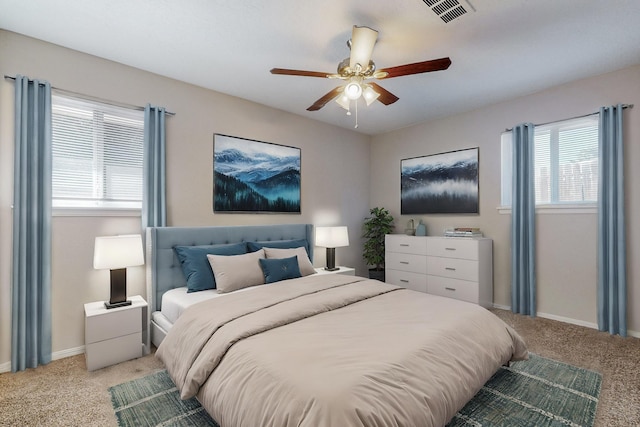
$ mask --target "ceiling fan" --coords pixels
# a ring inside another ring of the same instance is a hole
[[[340,85],[317,100],[314,104],[307,108],[308,111],[316,111],[322,108],[330,101],[336,98],[338,103],[349,112],[350,101],[358,99],[362,96],[368,105],[377,100],[385,105],[389,105],[400,99],[370,79],[383,79],[447,69],[452,62],[448,57],[386,68],[377,70],[374,62],[371,58],[372,52],[377,39],[378,32],[368,27],[362,26],[353,26],[351,39],[346,43],[351,50],[350,57],[345,59],[338,65],[337,73],[330,73],[311,71],[276,68],[269,70],[273,74],[288,75],[337,79],[345,81],[345,85]]]

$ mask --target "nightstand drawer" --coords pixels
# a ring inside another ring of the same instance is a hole
[[[385,272],[385,282],[399,286],[405,287],[405,288],[421,292],[427,292],[427,276],[423,274],[394,270],[387,268]]]
[[[109,310],[99,314],[87,316],[85,322],[85,332],[86,340],[85,344],[89,344],[136,333],[142,331],[142,311],[141,307],[123,307]]]
[[[472,282],[444,277],[432,276],[428,275],[427,278],[427,283],[428,293],[432,294],[456,299],[478,304],[479,302],[479,286],[477,282]]]
[[[410,254],[390,252],[386,252],[385,267],[387,269],[399,270],[411,272],[425,274],[427,273],[427,258],[424,256]]]
[[[386,235],[385,240],[385,249],[387,252],[402,253],[422,255],[427,255],[427,240],[425,237],[421,237],[402,235]]]
[[[471,281],[478,281],[478,261],[460,259],[435,257],[427,257],[427,274]]]
[[[140,332],[90,344],[87,345],[85,350],[87,369],[91,371],[122,362],[136,358],[142,357],[142,333]]]
[[[479,255],[478,246],[478,241],[474,239],[462,238],[446,238],[434,238],[430,239],[427,248],[427,255],[433,256],[477,260]]]

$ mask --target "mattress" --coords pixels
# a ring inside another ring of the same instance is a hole
[[[195,304],[208,300],[229,295],[220,293],[215,289],[207,290],[189,293],[187,291],[187,287],[181,287],[169,290],[163,294],[162,299],[161,311],[162,317],[171,324],[173,324],[187,308]],[[254,288],[245,288],[235,292],[241,292],[250,290]]]

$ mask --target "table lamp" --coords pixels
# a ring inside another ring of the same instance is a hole
[[[144,265],[144,259],[141,235],[121,235],[117,236],[95,237],[94,262],[94,269],[110,269],[110,301],[104,303],[106,308],[109,309],[131,305],[131,301],[126,298],[126,267]]]
[[[325,270],[330,271],[335,271],[339,269],[335,265],[335,247],[345,247],[349,245],[348,234],[348,230],[346,226],[335,226],[333,227],[317,227],[315,236],[316,240],[315,242],[316,246],[326,247],[326,265]]]

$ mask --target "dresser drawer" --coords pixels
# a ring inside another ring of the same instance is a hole
[[[479,293],[479,286],[477,282],[473,282],[445,277],[433,276],[427,275],[427,289],[428,293],[432,294],[456,299],[477,304],[480,304]]]
[[[435,238],[429,239],[427,250],[427,255],[433,256],[457,258],[463,259],[478,260],[479,253],[478,248],[478,240],[469,238],[446,238]]]
[[[420,255],[409,254],[390,252],[386,252],[385,267],[387,269],[399,270],[424,274],[427,274],[427,257]]]
[[[395,270],[386,268],[385,275],[385,282],[399,286],[405,287],[405,288],[421,292],[427,292],[427,276],[424,274]]]
[[[405,235],[385,235],[385,250],[388,252],[394,252],[411,254],[422,255],[427,255],[427,239],[424,237],[409,236]]]
[[[426,257],[427,265],[427,274],[432,275],[452,278],[471,281],[478,281],[478,261],[462,259],[437,257],[430,256]]]

